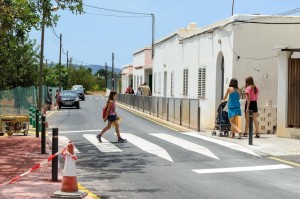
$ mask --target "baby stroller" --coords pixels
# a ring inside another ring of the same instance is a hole
[[[219,130],[219,137],[228,136],[230,131],[231,125],[228,116],[228,112],[226,111],[224,111],[224,109],[227,103],[227,101],[224,101],[219,105],[217,113],[217,116],[215,120],[215,125],[214,129],[212,133],[212,135],[217,135],[217,130]]]

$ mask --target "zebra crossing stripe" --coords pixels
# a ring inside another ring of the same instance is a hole
[[[187,150],[195,152],[218,160],[220,159],[208,149],[207,148],[200,145],[195,144],[189,141],[166,134],[161,133],[159,134],[151,134],[151,135],[166,141],[181,147]]]
[[[124,135],[124,136],[128,141],[129,142],[134,145],[146,152],[157,156],[167,160],[171,162],[174,162],[166,150],[157,145],[150,142],[146,140],[136,136],[132,134],[124,133],[121,134]]]
[[[96,137],[96,134],[83,134],[83,137],[93,144],[95,146],[102,152],[106,153],[121,152],[123,151],[117,147],[113,144],[109,142],[109,141],[102,137],[102,143],[100,143]]]
[[[287,165],[281,164],[277,164],[279,165],[267,165],[259,166],[241,167],[223,168],[206,169],[202,169],[194,170],[193,171],[200,174],[207,174],[220,173],[237,172],[254,171],[272,170],[283,169],[289,169],[294,167],[292,167]]]
[[[221,140],[214,139],[209,137],[197,134],[197,133],[190,132],[188,133],[183,133],[183,134],[198,138],[203,140],[218,144],[232,149],[235,150],[250,154],[258,157],[262,157],[260,156],[254,152],[243,146],[235,143],[228,142]]]

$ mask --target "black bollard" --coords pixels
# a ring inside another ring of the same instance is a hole
[[[42,117],[42,122],[41,137],[41,152],[42,154],[46,154],[46,134],[45,129],[46,131],[45,125],[45,121],[46,119],[45,118],[47,117],[43,116]]]
[[[36,116],[35,114],[36,120],[36,137],[39,137],[39,110],[36,110]]]
[[[53,128],[52,133],[52,155],[58,152],[58,128]],[[52,164],[52,181],[58,181],[58,157],[57,155],[54,159],[53,157]]]
[[[249,112],[249,145],[253,145],[253,112],[251,109]]]
[[[198,115],[197,120],[197,125],[198,129],[197,129],[199,133],[200,131],[200,105],[198,108],[198,113],[197,111]]]

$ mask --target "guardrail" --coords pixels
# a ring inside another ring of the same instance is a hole
[[[122,104],[128,105],[135,109],[139,110],[162,119],[169,121],[182,126],[196,130],[200,132],[200,118],[201,114],[200,103],[198,99],[175,98],[171,98],[148,96],[142,96],[126,94],[118,94],[118,101]]]

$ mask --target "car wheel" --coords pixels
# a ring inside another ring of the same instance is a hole
[[[79,109],[80,109],[80,105],[81,104],[77,103],[76,108]]]

